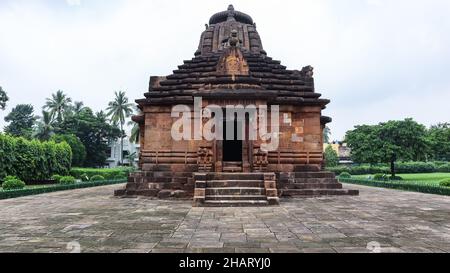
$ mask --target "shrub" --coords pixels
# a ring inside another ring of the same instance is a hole
[[[23,189],[26,185],[24,182],[17,178],[12,176],[9,176],[5,178],[5,180],[2,185],[3,190],[7,190],[5,191],[12,190],[18,190]]]
[[[431,173],[436,172],[437,167],[436,166],[433,162],[399,162],[401,163],[396,163],[396,172],[399,173]]]
[[[378,174],[375,174],[373,178],[374,180],[381,181],[385,181],[389,180],[388,176],[385,174],[381,174],[382,173]]]
[[[450,187],[450,178],[446,179],[445,179],[441,181],[440,180],[440,184],[439,182],[440,186],[445,187]]]
[[[60,143],[65,142],[71,147],[72,153],[72,166],[82,166],[86,158],[86,148],[78,137],[74,135],[52,135],[51,140],[57,142],[55,143]]]
[[[414,173],[422,173],[445,172],[450,172],[450,163],[446,162],[397,162],[396,165],[396,173],[401,173],[405,174]],[[356,166],[343,166],[331,167],[325,168],[329,171],[335,172],[338,175],[344,172],[348,172],[352,175],[361,175],[378,173],[389,174],[390,172],[390,167],[386,164],[381,164],[373,165],[364,164]]]
[[[74,184],[76,183],[76,179],[74,177],[70,176],[63,176],[65,177],[61,177],[61,179],[59,181],[60,184],[65,185],[69,185]]]
[[[127,179],[127,177],[123,175],[118,175],[114,177],[113,180],[123,180]]]
[[[51,180],[58,182],[60,181],[63,176],[59,175],[53,175],[51,178]]]
[[[112,180],[116,177],[120,176],[124,177],[128,177],[129,173],[134,170],[133,168],[125,167],[117,167],[119,168],[108,169],[104,169],[82,168],[73,168],[70,172],[70,174],[74,177],[78,179],[82,179],[82,176],[86,175],[91,178],[96,175],[98,175],[102,176],[106,179],[108,180]]]
[[[335,172],[338,176],[339,175],[344,172],[346,172],[352,175],[361,175],[368,174],[381,173],[385,173],[385,174],[389,173],[389,168],[386,166],[375,166],[365,165],[362,165],[358,166],[354,166],[350,167],[346,166],[339,166],[337,167],[325,168],[329,171]]]
[[[450,163],[444,163],[446,164],[441,164],[437,166],[437,170],[435,171],[440,172],[450,172]]]
[[[105,180],[105,177],[104,177],[100,175],[95,175],[91,177],[90,180],[91,181],[101,181]]]
[[[326,167],[334,167],[338,165],[339,163],[339,157],[337,152],[333,149],[331,145],[328,145],[324,153]]]
[[[16,176],[21,180],[27,181],[42,180],[48,179],[52,174],[67,175],[71,167],[71,160],[72,154],[70,146],[66,143],[56,143],[52,141],[48,142],[41,142],[37,140],[27,140],[23,138],[0,134],[0,154],[5,156],[0,156],[0,178],[6,176],[7,174]]]
[[[346,172],[342,172],[339,176],[339,178],[342,178],[347,179],[352,177],[350,173]]]
[[[392,181],[402,181],[403,179],[403,178],[399,176],[394,176],[396,177],[389,176],[388,179]]]
[[[86,182],[90,181],[90,180],[89,176],[85,173],[81,175],[79,179],[80,179],[84,182]]]

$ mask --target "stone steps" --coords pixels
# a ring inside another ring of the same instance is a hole
[[[286,187],[289,189],[342,189],[343,187],[343,185],[339,183],[294,183],[292,184],[288,184]]]
[[[268,206],[269,204],[267,200],[215,200],[206,200],[203,205],[205,207],[253,207]]]
[[[263,206],[273,205],[279,203],[276,187],[275,178],[275,174],[253,173],[211,173],[207,174],[198,174],[194,175],[196,187],[196,195],[194,198],[197,206],[220,207],[240,207]]]
[[[249,200],[251,201],[256,200],[267,201],[267,196],[263,195],[207,195],[205,199],[206,201],[210,200],[212,201],[229,200],[233,201],[232,200],[238,201]]]
[[[304,172],[282,173],[278,174],[278,184],[280,195],[284,197],[319,197],[324,196],[359,195],[358,191],[347,190],[343,189],[343,185],[336,179],[335,174],[331,172],[321,171],[314,172],[312,171],[306,171]]]
[[[232,195],[236,196],[257,195],[261,195],[265,194],[265,190],[264,188],[260,188],[250,187],[241,186],[239,187],[233,187],[215,188],[211,188],[207,187],[206,190],[206,196],[213,195]]]
[[[260,180],[214,180],[210,181],[207,181],[207,187],[209,188],[213,188],[234,187],[238,187],[244,185],[246,186],[244,187],[255,187],[264,188],[264,181]]]

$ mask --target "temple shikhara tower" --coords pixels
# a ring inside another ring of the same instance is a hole
[[[323,171],[324,160],[323,149],[323,129],[332,119],[321,114],[330,102],[315,91],[312,66],[307,66],[300,70],[289,70],[278,61],[269,57],[264,49],[253,19],[247,14],[237,11],[230,5],[228,10],[213,15],[201,36],[200,43],[194,58],[179,66],[172,75],[151,77],[149,89],[144,98],[136,101],[143,114],[132,118],[140,125],[140,169],[131,175],[125,189],[116,191],[116,196],[141,196],[165,198],[192,198],[196,206],[241,206],[274,205],[280,203],[280,197],[308,197],[332,195],[357,195],[359,191],[345,190],[332,173]],[[267,131],[272,133],[274,117],[278,118],[279,132],[272,134],[272,141],[277,143],[276,149],[270,150],[263,148],[269,140],[260,138],[254,139],[249,138],[253,116],[249,114],[229,116],[225,114],[228,106],[265,107],[268,111]],[[213,104],[224,109],[222,133],[226,136],[226,131],[234,128],[235,138],[220,138],[212,140],[195,137],[209,120],[202,116],[203,109]],[[192,119],[190,130],[191,139],[174,139],[172,132],[174,126],[180,119],[182,114],[174,116],[173,111],[176,105],[186,105],[185,114]],[[279,109],[278,115],[273,115],[275,109]],[[238,137],[237,132],[242,132],[243,137]],[[199,123],[194,119],[200,115]]]

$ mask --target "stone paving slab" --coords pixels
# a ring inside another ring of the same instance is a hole
[[[0,252],[76,252],[157,253],[326,253],[407,252],[411,253],[450,252],[450,197],[349,185],[348,188],[360,190],[360,197],[332,197],[309,199],[283,199],[279,207],[240,208],[193,208],[190,201],[166,201],[141,198],[123,199],[113,197],[113,191],[124,186],[115,185],[102,187],[60,192],[0,201]]]

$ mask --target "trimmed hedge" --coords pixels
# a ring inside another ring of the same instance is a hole
[[[90,179],[95,176],[102,176],[104,179],[109,180],[113,180],[119,177],[124,178],[128,177],[129,173],[133,171],[134,170],[133,168],[125,167],[118,167],[120,168],[106,169],[83,168],[74,168],[70,171],[70,175],[76,178],[77,179],[86,180],[86,176]]]
[[[376,187],[401,190],[417,192],[423,193],[436,194],[450,196],[450,187],[437,186],[437,185],[425,182],[413,182],[391,181],[382,181],[370,180],[347,178],[339,178],[340,182],[352,184],[369,186]]]
[[[446,162],[400,162],[396,164],[396,172],[404,174],[417,173],[425,173],[446,172],[450,172],[450,163]],[[372,166],[368,165],[363,165],[348,167],[350,166],[339,166],[337,167],[325,168],[329,171],[335,172],[338,175],[345,172],[352,174],[350,175],[390,174],[390,167],[386,165],[381,164]]]
[[[57,185],[39,188],[32,188],[28,189],[16,190],[4,191],[0,190],[0,200],[15,198],[33,195],[69,190],[80,189],[101,186],[112,185],[117,184],[121,184],[126,182],[126,180],[111,180],[109,181],[101,181],[95,182],[79,183],[68,185],[60,185],[62,184]]]
[[[71,167],[72,153],[70,146],[66,143],[45,142],[41,142],[37,140],[27,140],[23,138],[0,134],[0,162],[0,180],[7,176],[15,176],[24,181],[45,180],[55,174],[64,175],[68,175]]]

